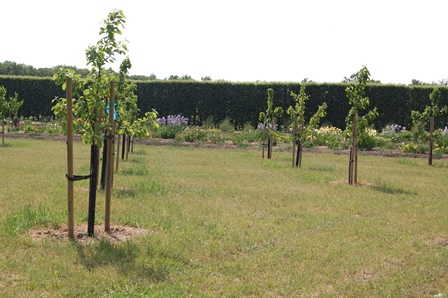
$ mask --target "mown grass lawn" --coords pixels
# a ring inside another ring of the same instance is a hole
[[[26,232],[30,228],[66,225],[66,142],[19,139],[7,139],[4,147],[0,147],[0,296],[5,297],[329,297],[427,297],[448,293],[448,211],[447,189],[448,163],[446,159],[434,160],[434,166],[427,166],[427,159],[379,157],[361,154],[359,158],[359,186],[347,186],[348,156],[329,153],[303,153],[302,169],[291,169],[291,152],[274,152],[272,160],[261,159],[261,151],[240,149],[234,150],[150,146],[136,145],[128,160],[122,162],[115,176],[111,222],[148,229],[148,234],[121,242],[97,241],[86,245],[64,239],[33,240]],[[88,181],[75,183],[75,220],[77,224],[87,222]],[[75,174],[87,174],[89,167],[89,145],[75,143]],[[102,225],[104,213],[104,191],[98,191],[97,223]]]

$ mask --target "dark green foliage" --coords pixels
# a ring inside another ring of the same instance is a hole
[[[60,87],[55,85],[51,78],[24,77],[12,76],[0,76],[0,85],[5,86],[7,90],[7,97],[14,96],[15,92],[20,95],[20,99],[24,99],[24,103],[19,112],[19,116],[23,116],[30,117],[28,116],[38,117],[39,115],[44,116],[54,116],[53,112],[51,111],[52,101],[56,96],[61,97],[65,97],[65,92]]]
[[[160,115],[174,115],[181,114],[190,119],[190,125],[203,125],[208,117],[217,125],[228,117],[236,128],[243,128],[246,123],[250,123],[253,127],[257,126],[259,113],[267,110],[266,95],[266,89],[273,88],[275,95],[275,105],[285,110],[295,103],[289,93],[300,91],[300,83],[237,83],[218,81],[185,81],[158,80],[154,81],[136,81],[137,86],[138,106],[142,114],[153,109],[157,110]],[[411,116],[411,110],[422,111],[428,103],[428,99],[433,87],[429,86],[415,86],[368,84],[366,88],[366,95],[370,98],[370,107],[377,107],[379,115],[374,121],[374,125],[378,130],[388,124],[395,123],[410,128],[412,123]],[[20,116],[52,116],[51,101],[56,96],[65,96],[62,90],[56,86],[49,78],[43,78],[0,76],[0,85],[5,86],[8,92],[7,96],[13,96],[16,91],[24,101],[24,105],[20,108]],[[350,107],[346,99],[345,89],[348,85],[344,83],[308,83],[306,91],[309,96],[305,116],[308,120],[319,106],[326,102],[328,106],[324,123],[341,128],[345,128],[345,116]],[[440,105],[446,105],[448,101],[448,88],[440,87],[441,97]],[[444,127],[447,123],[447,116],[436,119],[436,127]],[[279,126],[285,125],[288,117],[278,120]]]
[[[186,127],[187,126],[181,125],[161,125],[157,131],[156,134],[158,137],[165,139],[174,139],[177,134],[183,131]]]
[[[366,133],[362,133],[364,134],[360,134],[358,140],[358,145],[360,150],[364,150],[369,151],[373,149],[373,148],[377,146],[377,142],[374,136],[372,136]]]

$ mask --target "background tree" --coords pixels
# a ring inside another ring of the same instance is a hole
[[[150,73],[152,74],[148,76],[142,75],[128,75],[125,77],[131,80],[137,80],[146,81],[153,80],[157,80],[157,76],[153,73]]]
[[[136,137],[142,137],[149,136],[149,131],[158,128],[158,124],[155,120],[157,117],[157,112],[154,110],[150,112],[147,112],[143,118],[137,118],[140,111],[137,105],[138,98],[135,94],[137,86],[134,82],[130,82],[126,80],[127,74],[132,65],[129,58],[123,60],[120,66],[120,71],[118,83],[117,82],[116,99],[117,107],[116,107],[118,118],[116,121],[118,135],[123,135],[123,152],[122,156],[124,156],[126,134],[129,138]]]
[[[39,68],[35,68],[32,66],[18,63],[10,61],[0,62],[0,75],[6,75],[25,76],[48,77],[52,77],[54,73],[58,72],[61,67],[67,69],[71,69],[75,71],[85,77],[88,74],[89,70],[84,68],[78,68],[74,66],[58,65],[58,66]]]
[[[291,96],[296,103],[294,107],[290,106],[286,112],[291,116],[293,133],[293,167],[295,163],[295,165],[301,167],[301,161],[302,145],[305,138],[310,135],[312,131],[318,127],[321,118],[325,117],[326,113],[327,104],[325,102],[321,105],[318,106],[318,109],[314,115],[310,119],[308,125],[306,125],[305,113],[306,105],[306,101],[309,100],[309,96],[306,93],[306,84],[302,81],[301,88],[299,94],[291,92]],[[297,142],[297,152],[296,163],[295,160],[295,150],[296,140]]]
[[[358,81],[358,78],[360,74],[360,71],[354,73],[349,77],[344,77],[343,81],[341,82],[346,83],[354,83]],[[369,76],[369,80],[367,80],[371,83],[381,84],[382,83],[378,80],[372,80]]]
[[[19,120],[18,117],[18,111],[23,104],[25,100],[19,101],[17,92],[16,91],[14,97],[11,97],[10,96],[8,106],[9,104],[9,111],[12,122],[11,121],[12,126],[16,126]]]
[[[179,80],[190,81],[194,81],[194,79],[190,76],[192,75],[188,75],[186,74],[182,76],[176,75],[170,75],[167,80]]]
[[[430,94],[429,97],[430,104],[426,106],[423,112],[412,110],[411,113],[411,117],[413,125],[412,130],[415,140],[419,139],[425,142],[425,133],[431,117],[438,117],[448,112],[448,106],[441,106],[441,91],[436,86]]]
[[[366,86],[370,79],[370,73],[366,66],[363,66],[359,72],[358,70],[356,81],[346,88],[346,95],[349,100],[351,107],[346,118],[346,131],[352,134],[352,144],[350,152],[349,173],[349,184],[357,184],[357,162],[358,140],[358,136],[364,135],[365,136],[369,136],[366,130],[378,114],[376,107],[372,110],[369,111],[362,116],[359,116],[359,112],[363,111],[368,107],[370,103],[369,99],[366,95],[365,90]]]
[[[4,131],[5,117],[9,112],[9,105],[7,101],[6,100],[6,93],[7,91],[5,87],[4,86],[0,86],[0,117],[2,128],[2,145],[4,145]]]
[[[283,109],[280,107],[273,108],[274,95],[274,91],[272,88],[268,88],[267,93],[268,93],[267,104],[267,108],[266,112],[260,112],[259,116],[259,120],[262,121],[262,126],[261,128],[263,132],[263,147],[262,156],[264,159],[264,147],[266,144],[266,137],[268,141],[268,159],[272,158],[272,152],[273,138],[274,132],[277,128],[277,119],[281,117],[283,113]]]
[[[426,141],[427,135],[426,131],[426,127],[429,123],[429,146],[428,164],[432,165],[433,138],[433,134],[435,126],[435,118],[436,118],[448,112],[448,106],[441,106],[441,91],[437,87],[432,90],[429,96],[430,104],[426,106],[423,112],[412,110],[411,113],[411,117],[413,125],[412,129],[412,133],[414,137],[414,140],[419,140]]]

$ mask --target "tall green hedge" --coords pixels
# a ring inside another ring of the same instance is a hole
[[[19,115],[28,117],[32,116],[36,117],[40,115],[43,116],[52,116],[53,114],[51,110],[52,100],[57,96],[65,96],[65,92],[63,92],[59,86],[56,86],[54,82],[49,78],[48,78],[13,76],[0,76],[0,85],[4,86],[7,90],[7,98],[17,92],[19,100],[24,100],[24,104],[19,110]]]
[[[160,117],[180,114],[189,118],[192,125],[201,125],[208,119],[212,119],[216,124],[228,117],[232,120],[236,127],[242,128],[246,122],[257,126],[259,112],[267,110],[267,89],[272,87],[275,93],[274,106],[280,106],[285,110],[295,103],[290,95],[291,91],[298,93],[300,89],[300,83],[288,82],[235,83],[231,82],[195,81],[172,81],[137,81],[138,105],[142,113],[156,108]],[[370,99],[370,108],[377,107],[379,115],[375,120],[374,124],[379,130],[388,124],[396,123],[410,128],[412,124],[410,116],[412,110],[423,111],[424,107],[429,104],[429,95],[434,88],[430,86],[414,86],[373,84],[367,87],[366,92]],[[18,113],[23,116],[51,116],[51,101],[56,96],[64,96],[64,92],[48,78],[0,76],[0,84],[6,87],[8,92],[7,96],[13,96],[16,91],[19,95],[19,99],[25,99],[24,104]],[[345,120],[349,107],[345,92],[347,84],[341,83],[309,83],[306,90],[311,99],[307,102],[306,113],[308,119],[316,111],[318,106],[324,102],[328,104],[327,115],[321,122],[345,129]],[[448,88],[441,86],[442,104],[448,104]],[[437,127],[442,127],[448,124],[447,116],[437,119]],[[286,114],[279,124],[286,124],[289,120]]]

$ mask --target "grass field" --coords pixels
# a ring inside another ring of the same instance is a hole
[[[149,234],[117,243],[101,240],[85,245],[65,239],[34,240],[25,232],[32,228],[65,226],[66,218],[66,142],[22,139],[7,139],[4,147],[0,146],[0,297],[349,297],[430,297],[448,294],[448,205],[447,194],[448,160],[442,159],[434,160],[434,166],[427,166],[427,159],[379,157],[361,154],[359,158],[359,186],[347,186],[348,156],[329,153],[303,153],[302,169],[291,169],[291,152],[274,152],[272,160],[261,159],[261,151],[240,149],[234,150],[147,146],[137,145],[127,161],[123,161],[115,176],[111,222],[147,229]],[[75,223],[87,222],[88,180],[75,183]],[[89,167],[89,145],[75,143],[75,174],[87,174]],[[98,191],[97,223],[102,225],[104,214],[104,191]]]

